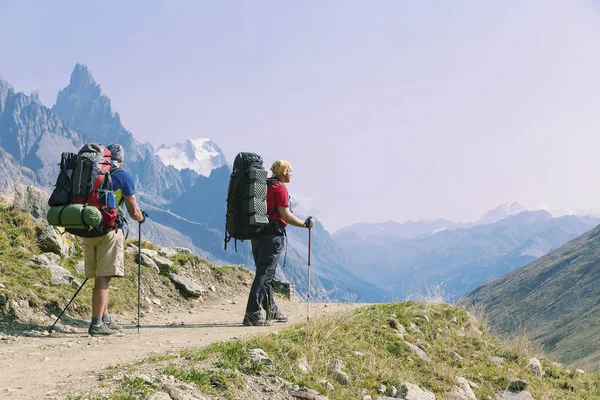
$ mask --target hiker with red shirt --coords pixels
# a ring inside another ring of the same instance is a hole
[[[250,292],[243,322],[245,326],[264,326],[271,325],[272,321],[281,322],[287,322],[287,318],[281,313],[275,303],[273,285],[273,279],[275,275],[279,257],[285,245],[286,225],[304,228],[313,228],[314,220],[310,217],[304,221],[293,215],[290,209],[288,190],[285,184],[290,182],[292,175],[292,166],[287,160],[278,160],[271,166],[272,177],[267,180],[267,214],[269,218],[269,223],[257,237],[251,239],[252,252],[256,268],[256,274]],[[266,310],[266,318],[262,318],[261,307]]]

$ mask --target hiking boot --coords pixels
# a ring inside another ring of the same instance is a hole
[[[105,323],[106,326],[111,330],[115,331],[119,331],[123,329],[123,327],[119,324],[115,322],[113,318],[111,318],[109,323]]]
[[[92,325],[91,324],[88,330],[89,335],[94,336],[103,336],[114,335],[116,332],[110,329],[105,323],[102,324],[98,326]]]
[[[277,322],[283,323],[288,322],[288,318],[281,313],[279,311],[278,313],[271,315],[269,319],[272,321]]]
[[[272,321],[266,320],[267,319],[257,318],[255,317],[250,315],[246,315],[242,323],[245,326],[268,326],[272,325]]]

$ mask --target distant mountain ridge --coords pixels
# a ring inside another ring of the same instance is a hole
[[[515,215],[511,215],[494,223],[471,226],[467,228],[446,229],[432,234],[415,237],[379,236],[360,237],[356,232],[337,233],[333,236],[336,243],[344,250],[352,268],[360,277],[384,289],[396,299],[403,299],[443,283],[446,299],[452,301],[490,280],[503,275],[530,262],[594,227],[600,222],[599,218],[570,216],[554,218],[547,211],[534,211],[525,211]]]
[[[56,179],[55,167],[60,158],[60,153],[58,160],[52,152],[46,150],[50,148],[61,148],[65,151],[77,151],[83,144],[86,136],[73,129],[54,114],[51,110],[40,103],[39,99],[36,95],[28,96],[22,93],[16,93],[12,87],[6,81],[0,80],[0,145],[4,151],[0,152],[6,174],[0,178],[4,188],[10,188],[13,182],[32,183],[45,187],[53,185]]]
[[[372,236],[378,237],[389,236],[394,236],[404,238],[413,238],[425,235],[429,235],[436,232],[447,229],[456,229],[462,226],[462,224],[443,219],[437,219],[435,220],[426,220],[408,221],[401,223],[391,221],[379,223],[358,223],[342,228],[334,233],[334,237],[340,235],[349,233],[353,233],[362,239],[366,239]]]

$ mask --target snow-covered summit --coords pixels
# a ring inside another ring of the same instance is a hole
[[[161,145],[156,152],[156,153],[165,165],[171,165],[179,170],[187,168],[191,169],[204,176],[209,176],[211,171],[224,165],[227,163],[221,149],[213,142],[208,138],[199,138],[197,139],[189,139],[182,143],[178,143],[171,145]]]
[[[527,210],[518,203],[514,201],[512,201],[501,205],[494,209],[489,211],[480,218],[476,223],[476,225],[493,223],[510,216],[519,214]]]

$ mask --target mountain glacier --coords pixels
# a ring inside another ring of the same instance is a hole
[[[489,224],[494,223],[510,216],[519,214],[527,210],[525,208],[515,201],[512,201],[501,205],[494,209],[489,211],[476,221],[475,225]]]
[[[201,175],[208,177],[213,169],[219,168],[227,163],[222,151],[217,145],[208,138],[201,138],[197,139],[189,139],[182,143],[178,143],[171,145],[161,145],[155,153],[166,166],[172,166],[178,170],[186,169],[187,168],[196,172]]]

